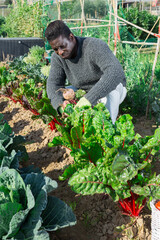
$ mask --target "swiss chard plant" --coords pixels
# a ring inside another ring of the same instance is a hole
[[[93,109],[87,106],[85,107],[72,109],[74,108],[69,104],[65,110],[68,116],[65,121],[65,126],[56,126],[61,133],[61,136],[55,137],[49,146],[63,145],[71,150],[71,154],[74,158],[74,163],[65,169],[64,172],[60,178],[62,180],[69,179],[69,184],[74,191],[85,195],[99,193],[109,194],[114,201],[118,201],[123,210],[123,213],[134,217],[138,216],[146,201],[147,196],[150,200],[158,197],[158,188],[160,192],[160,188],[158,184],[155,187],[155,191],[153,191],[149,194],[142,195],[143,190],[138,192],[138,187],[143,189],[155,179],[159,179],[151,171],[151,164],[153,157],[160,149],[160,129],[158,128],[153,136],[147,136],[143,138],[139,134],[135,134],[131,116],[127,114],[120,116],[113,126],[108,110],[104,106],[103,104],[97,104]]]
[[[56,128],[55,124],[61,125],[61,126],[65,125],[63,116],[61,117],[53,107],[50,102],[50,101],[47,96],[46,88],[43,88],[39,94],[34,103],[35,105],[35,107],[38,113],[36,116],[32,116],[32,119],[36,119],[41,118],[46,125],[47,123],[50,127],[52,131],[53,130]],[[86,92],[80,89],[76,91],[75,95],[75,99],[69,100],[75,104],[85,93]]]
[[[8,97],[12,99],[12,95],[13,93],[12,88],[17,88],[18,85],[17,84],[16,79],[17,81],[16,74],[17,73],[8,71],[8,69],[4,66],[2,67],[0,67],[0,95],[2,95]]]
[[[57,182],[49,178],[41,173],[24,173],[20,175],[15,169],[1,168],[0,171],[0,235],[0,239],[6,240],[7,239],[17,239],[21,240],[26,239],[30,239],[49,240],[49,235],[47,231],[54,231],[61,228],[74,225],[76,223],[76,219],[70,207],[66,205],[63,201],[53,196],[48,196],[48,193],[52,191],[57,188]]]
[[[30,78],[31,79],[25,80],[20,82],[18,88],[14,89],[13,92],[13,98],[21,103],[25,109],[27,109],[33,112],[35,115],[38,114],[35,108],[35,104],[38,99],[40,94],[38,94],[42,91],[42,87],[38,87],[35,83],[34,79]]]
[[[37,109],[38,114],[37,116],[33,116],[32,119],[36,119],[41,118],[45,124],[51,124],[53,120],[57,123],[61,123],[61,121],[59,117],[57,112],[52,106],[49,99],[48,99],[46,90],[44,87],[39,93],[34,103],[35,105],[36,111]]]

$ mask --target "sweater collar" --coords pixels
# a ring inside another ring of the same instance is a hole
[[[78,37],[75,36],[78,46],[77,53],[76,57],[72,59],[68,59],[65,61],[71,61],[69,62],[77,63],[81,57],[82,55],[82,50],[83,40],[86,38]]]

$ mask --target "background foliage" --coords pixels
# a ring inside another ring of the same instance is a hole
[[[157,16],[153,15],[146,11],[140,11],[138,6],[136,7],[130,7],[128,10],[124,8],[122,12],[122,9],[119,9],[118,14],[121,17],[132,23],[149,31],[151,30],[157,19]],[[148,33],[146,33],[128,24],[127,26],[127,31],[137,40],[145,40],[146,36],[147,38]],[[158,23],[157,23],[153,31],[153,32],[158,33]],[[123,27],[123,31],[125,31],[127,35],[127,33],[125,29],[126,27]],[[154,38],[151,34],[148,39],[153,38]],[[156,38],[155,39],[156,41]]]
[[[7,37],[42,37],[43,29],[41,21],[42,9],[42,4],[40,1],[38,2],[33,3],[33,5],[28,5],[27,1],[25,0],[23,4],[22,3],[20,0],[17,1],[17,6],[13,8],[12,8],[10,13],[6,18],[6,22],[4,26],[5,30],[7,33]]]
[[[154,53],[152,54],[138,53],[137,49],[133,48],[126,43],[125,47],[120,44],[118,46],[117,57],[122,65],[125,72],[126,79],[127,83],[127,88],[128,92],[125,100],[122,104],[121,107],[123,111],[128,113],[141,115],[145,115],[148,100],[149,98],[150,104],[150,114],[157,116],[158,120],[160,115],[160,107],[158,107],[160,104],[159,92],[160,90],[160,67],[159,63],[160,61],[160,57],[158,57],[152,89],[150,91],[150,84],[152,73],[152,69],[154,58]]]
[[[5,22],[5,18],[1,16],[0,17],[0,38],[1,36],[5,37],[7,35],[6,30],[5,32],[3,25],[4,27]]]
[[[106,15],[107,11],[107,2],[104,0],[85,0],[84,7],[85,14],[91,17],[103,17]],[[80,1],[78,0],[73,0],[70,2],[64,2],[61,6],[61,15],[62,19],[71,18],[79,18],[81,15],[81,8]],[[57,18],[57,7],[55,3],[54,5],[52,5],[50,10],[49,11],[51,18]]]

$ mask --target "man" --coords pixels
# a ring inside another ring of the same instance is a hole
[[[99,39],[86,37],[75,37],[73,34],[63,21],[57,20],[50,23],[45,31],[45,35],[54,52],[51,59],[51,68],[47,84],[47,93],[53,107],[57,110],[63,102],[62,94],[58,89],[65,87],[65,82],[67,78],[71,85],[77,89],[82,89],[86,91],[84,97],[80,99],[76,106],[91,105],[95,105],[99,102],[103,102],[110,113],[113,124],[115,123],[118,113],[120,103],[124,100],[127,91],[125,87],[126,83],[124,72],[118,60],[111,51],[106,43]]]

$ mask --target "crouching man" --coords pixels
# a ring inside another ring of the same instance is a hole
[[[74,89],[82,89],[86,91],[86,94],[79,101],[76,106],[91,105],[95,105],[99,102],[104,103],[110,114],[113,124],[115,123],[119,110],[119,106],[125,98],[127,93],[126,86],[126,81],[123,69],[117,58],[114,55],[106,43],[100,39],[87,37],[81,37],[75,36],[64,22],[60,20],[56,20],[49,24],[45,32],[45,36],[54,51],[51,60],[51,68],[48,80],[47,81],[47,93],[52,105],[56,109],[60,109],[60,106],[63,102],[62,94],[58,89],[66,87],[64,86],[67,78]]]

